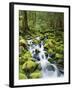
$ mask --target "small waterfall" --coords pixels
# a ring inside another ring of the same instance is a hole
[[[27,40],[28,41],[29,49],[30,53],[31,52],[33,58],[37,60],[37,62],[41,65],[42,69],[42,78],[53,77],[58,77],[58,70],[56,66],[56,65],[53,64],[48,61],[49,58],[52,58],[48,56],[47,58],[45,55],[46,50],[45,52],[44,49],[43,41],[41,41],[39,45],[34,44],[32,40]],[[38,50],[40,52],[36,54],[36,52],[34,51]],[[35,39],[39,40],[41,38],[38,37]]]

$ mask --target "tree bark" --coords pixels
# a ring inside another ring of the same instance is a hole
[[[24,28],[23,26],[23,31],[26,32],[29,30],[27,18],[27,11],[24,11],[23,14],[23,24]]]

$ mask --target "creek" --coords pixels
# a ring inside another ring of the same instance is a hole
[[[41,70],[42,74],[42,78],[54,77],[58,77],[58,76],[62,77],[63,75],[62,76],[58,69],[56,65],[52,63],[49,62],[48,59],[51,58],[48,53],[48,55],[44,54],[47,52],[44,50],[44,42],[42,40],[41,41],[39,37],[38,37],[34,39],[39,40],[40,40],[40,43],[38,44],[34,44],[32,38],[31,40],[27,40],[28,44],[28,49],[32,55],[32,58],[34,58],[37,64],[38,62],[40,64],[42,69]],[[60,74],[60,75],[59,76],[59,74]]]

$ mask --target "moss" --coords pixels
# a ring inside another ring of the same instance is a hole
[[[51,42],[55,45],[56,43],[57,42],[53,39]]]
[[[22,65],[25,61],[26,60],[22,59],[22,57],[19,57],[19,64]]]
[[[47,43],[45,43],[44,48],[46,50],[49,48]]]
[[[23,56],[22,54],[22,59],[27,60],[31,60],[32,58],[32,56],[30,52],[28,50]]]
[[[48,49],[48,54],[54,54],[56,53],[52,50],[54,49],[49,48],[51,49]]]
[[[55,44],[56,44],[55,40],[49,39],[48,38],[45,42],[44,48],[48,48],[47,49],[51,48],[55,48]]]
[[[25,51],[25,54],[24,52],[20,54],[19,61],[20,64],[22,64],[29,60],[32,60],[32,57],[30,52],[29,51]]]
[[[25,44],[26,46],[27,42],[23,39],[21,39],[20,42],[21,45]]]
[[[38,64],[33,61],[29,60],[27,61],[23,64],[23,65],[22,69],[26,72],[29,72],[30,73],[34,71],[37,65]]]
[[[22,70],[22,65],[20,63],[19,67],[19,71],[20,73],[24,73],[23,68]]]
[[[50,41],[48,44],[48,45],[50,48],[54,48],[54,44]]]
[[[35,44],[39,44],[40,42],[40,40],[33,39],[33,43]]]
[[[63,46],[58,46],[60,47],[56,47],[56,52],[59,53],[63,53],[64,49]]]
[[[40,62],[37,66],[37,70],[41,70],[42,68]]]
[[[36,71],[30,74],[30,78],[34,79],[37,78],[41,78],[42,77],[42,73],[40,71]]]
[[[58,53],[56,53],[55,58],[58,59],[62,59],[63,57],[63,55]]]
[[[19,46],[19,54],[20,56],[25,53],[26,50],[25,50],[23,46]]]
[[[52,48],[51,50],[50,48],[48,51],[49,54],[52,54],[53,52]]]
[[[47,60],[51,63],[53,63],[54,60],[51,58],[50,58]]]
[[[26,75],[22,73],[19,73],[19,79],[27,79]]]
[[[22,46],[26,47],[27,43],[27,41],[21,36],[19,36],[19,45]]]

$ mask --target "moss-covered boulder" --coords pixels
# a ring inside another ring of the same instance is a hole
[[[32,57],[30,52],[29,51],[25,51],[27,52],[21,54],[19,58],[19,63],[22,64],[29,60],[32,60]]]
[[[62,54],[56,53],[55,58],[55,59],[59,60],[57,59],[63,59],[64,58]]]
[[[34,71],[37,66],[37,63],[33,61],[29,60],[27,61],[23,64],[22,70],[23,69],[27,74],[27,72],[30,73]]]
[[[19,79],[27,79],[26,75],[22,73],[19,73]]]
[[[20,44],[26,44],[26,41],[23,39],[21,39],[20,42]]]
[[[49,54],[52,54],[53,52],[52,48],[51,50],[50,48],[48,51]]]
[[[22,65],[25,61],[26,60],[22,59],[22,57],[19,57],[19,64]]]
[[[33,40],[34,45],[35,44],[39,44],[40,42],[40,40],[34,39]]]
[[[43,77],[42,76],[42,75],[41,71],[36,71],[30,74],[30,78],[34,79],[39,78]]]
[[[53,43],[51,43],[53,42],[49,40],[48,45],[50,48],[54,48],[55,47]]]
[[[27,42],[21,35],[19,38],[19,45],[25,47],[26,49],[27,43]]]
[[[30,52],[28,50],[22,57],[22,59],[27,60],[31,60],[32,58],[32,56]]]
[[[64,47],[65,46],[61,45],[57,47],[56,48],[56,52],[58,53],[62,53],[62,55],[64,51]]]
[[[19,56],[25,53],[26,50],[25,50],[23,46],[19,46]]]
[[[55,43],[55,41],[51,39],[47,39],[45,42],[44,48],[48,49],[51,48],[55,48],[56,41]]]

